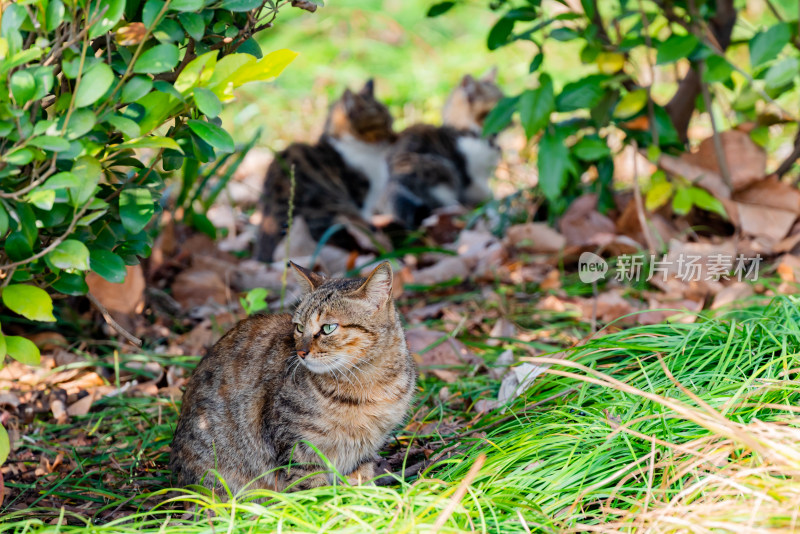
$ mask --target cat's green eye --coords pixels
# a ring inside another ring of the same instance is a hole
[[[304,329],[302,325],[298,323],[297,325],[296,323],[296,329],[298,333],[303,333],[304,331]]]
[[[338,326],[338,324],[325,324],[323,325],[322,326],[322,332],[327,335],[332,333]]]

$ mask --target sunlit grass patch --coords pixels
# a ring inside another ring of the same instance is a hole
[[[91,448],[75,448],[76,472],[36,489],[43,497],[30,509],[7,513],[0,529],[24,532],[87,529],[100,532],[173,531],[391,532],[430,531],[441,524],[441,532],[620,531],[651,529],[656,532],[701,531],[745,532],[756,528],[796,530],[800,500],[800,381],[800,311],[795,298],[779,297],[768,306],[752,306],[689,324],[642,326],[595,337],[562,355],[565,359],[531,358],[533,364],[550,366],[510,407],[476,416],[469,401],[449,406],[436,393],[442,385],[427,377],[421,384],[426,421],[451,416],[463,421],[457,431],[427,437],[432,455],[449,447],[449,452],[414,476],[390,486],[336,486],[285,494],[255,490],[224,500],[204,489],[170,490],[164,462],[175,416],[166,399],[116,399],[81,421],[84,429],[96,425],[103,438]],[[482,374],[448,385],[465,396],[479,390],[491,395],[500,385]],[[56,441],[62,429],[49,428],[38,435],[40,449]],[[402,446],[415,446],[419,438],[406,431],[397,437]]]

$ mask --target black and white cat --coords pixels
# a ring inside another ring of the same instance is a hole
[[[503,96],[495,81],[496,70],[479,79],[466,74],[447,100],[443,110],[443,127],[421,124],[412,126],[400,133],[388,156],[389,178],[388,207],[395,220],[407,228],[414,229],[437,208],[455,206],[473,207],[491,198],[489,181],[500,158],[500,150],[492,138],[482,137],[483,121]]]

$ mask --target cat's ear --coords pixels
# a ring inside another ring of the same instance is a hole
[[[295,277],[300,285],[304,294],[312,292],[324,282],[324,278],[317,274],[290,261],[290,263],[295,272]]]
[[[496,83],[498,71],[497,66],[493,66],[481,79],[482,82]]]
[[[469,92],[476,86],[476,81],[474,77],[470,74],[466,74],[461,78],[460,86],[465,89]]]
[[[466,95],[471,103],[478,90],[478,83],[475,79],[471,74],[466,74],[462,79],[460,83],[460,87]]]
[[[374,79],[369,79],[362,88],[359,93],[361,96],[370,97],[374,97]]]
[[[348,87],[344,92],[342,96],[341,101],[346,111],[352,110],[355,105],[355,97],[352,91]]]
[[[358,288],[357,292],[367,301],[376,308],[380,308],[391,298],[393,281],[393,274],[390,262],[383,262],[377,266],[367,278],[365,282]]]

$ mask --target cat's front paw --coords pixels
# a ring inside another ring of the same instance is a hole
[[[352,486],[369,484],[374,485],[373,479],[376,477],[377,471],[377,467],[375,462],[371,461],[363,463],[347,476],[348,483]]]

